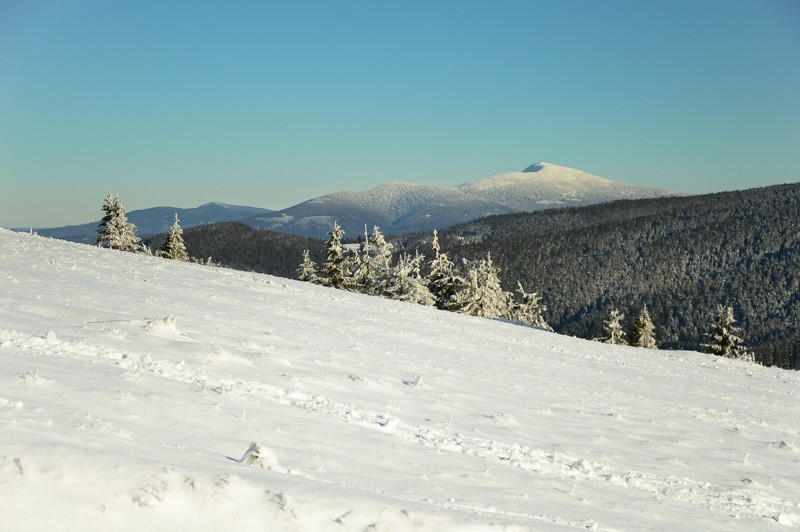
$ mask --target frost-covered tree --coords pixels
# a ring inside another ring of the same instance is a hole
[[[350,261],[346,258],[342,242],[344,231],[335,221],[332,228],[328,235],[329,237],[326,243],[326,261],[321,272],[325,275],[325,285],[340,289],[349,290],[353,289],[353,284]]]
[[[164,241],[159,250],[158,255],[165,258],[182,261],[188,261],[189,257],[183,239],[183,232],[179,224],[177,212],[174,218],[174,222],[169,231]]]
[[[732,307],[728,306],[717,305],[712,317],[711,332],[706,335],[708,342],[700,346],[708,353],[728,358],[751,360],[753,359],[753,355],[747,352],[743,339],[739,336],[740,328],[734,325],[735,321]]]
[[[510,294],[502,289],[499,277],[499,272],[492,262],[491,254],[487,252],[487,258],[481,260],[477,267],[470,268],[467,287],[460,295],[464,302],[461,312],[471,315],[490,318],[508,316],[510,305]]]
[[[392,270],[392,274],[387,283],[384,296],[393,299],[425,305],[432,306],[434,303],[434,299],[429,290],[421,273],[421,266],[424,261],[424,257],[417,252],[413,257],[407,254],[403,254],[398,260],[397,264]]]
[[[393,276],[392,255],[394,247],[391,243],[387,241],[377,225],[373,229],[372,239],[373,253],[371,263],[371,270],[369,282],[370,288],[369,294],[384,295]]]
[[[96,246],[124,251],[135,252],[139,252],[143,250],[143,245],[141,239],[135,235],[135,225],[128,221],[121,201],[118,195],[114,195],[109,193],[103,206],[103,210],[105,214],[97,228],[97,235]]]
[[[542,314],[548,308],[541,303],[541,297],[535,292],[527,293],[520,282],[518,282],[518,292],[522,301],[513,305],[511,316],[513,320],[531,325],[552,332],[553,330],[545,321]]]
[[[364,238],[360,245],[359,250],[354,263],[353,279],[356,290],[363,293],[371,293],[371,288],[370,284],[373,270],[373,260],[372,255],[374,248],[370,243],[369,232],[365,224]]]
[[[655,329],[645,304],[634,323],[630,335],[630,345],[637,347],[651,349],[657,349],[657,343],[655,337]]]
[[[393,275],[392,259],[393,245],[387,241],[378,226],[374,226],[371,240],[365,226],[364,239],[355,258],[352,268],[354,289],[360,292],[373,295],[386,295],[387,287]]]
[[[299,280],[313,283],[320,284],[321,280],[317,273],[317,265],[310,257],[309,249],[303,250],[303,259],[297,271],[298,277]]]
[[[604,330],[606,334],[606,337],[597,340],[601,342],[614,345],[628,345],[625,339],[626,334],[625,333],[621,322],[626,317],[618,309],[614,308],[610,312],[608,320],[604,321]]]
[[[435,254],[434,258],[429,264],[430,270],[427,279],[427,285],[435,301],[435,306],[442,310],[459,311],[463,305],[463,299],[459,297],[467,285],[466,281],[457,271],[455,266],[446,253],[442,253],[438,240],[438,233],[434,229],[432,246]]]

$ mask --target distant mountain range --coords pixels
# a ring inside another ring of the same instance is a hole
[[[158,207],[132,211],[126,213],[128,220],[136,226],[138,235],[143,236],[167,232],[172,224],[176,213],[179,217],[181,226],[185,228],[211,223],[233,221],[237,221],[249,217],[271,213],[268,209],[211,202],[196,208]],[[96,239],[96,230],[99,224],[99,220],[83,224],[54,228],[36,229],[37,234],[45,236],[82,243],[94,244]]]
[[[671,191],[628,184],[606,179],[571,168],[541,162],[530,166],[521,172],[503,173],[451,188],[394,181],[363,192],[339,192],[313,199],[281,211],[256,216],[242,221],[254,227],[322,239],[336,220],[351,237],[363,233],[365,226],[379,225],[386,234],[399,234],[440,229],[490,215],[535,211],[549,208],[581,206],[623,199],[639,199],[678,195]]]
[[[315,238],[324,238],[334,222],[338,222],[349,236],[354,237],[377,224],[385,234],[400,234],[441,229],[490,215],[535,211],[555,207],[574,207],[625,199],[639,199],[678,195],[674,192],[613,181],[571,168],[541,162],[530,166],[521,172],[504,173],[462,184],[452,188],[395,181],[361,192],[342,191],[312,199],[280,211],[212,203],[193,209],[159,207],[129,212],[128,217],[137,227],[137,234],[144,236],[165,232],[171,224],[176,211],[183,229],[213,222],[239,221],[255,228]],[[88,224],[37,230],[38,234],[79,242],[94,243],[97,221]]]

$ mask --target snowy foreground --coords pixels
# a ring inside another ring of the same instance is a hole
[[[266,276],[99,249],[0,230],[0,530],[22,530],[516,530],[774,530],[800,526],[800,374],[692,353],[616,348],[495,321],[473,318]]]

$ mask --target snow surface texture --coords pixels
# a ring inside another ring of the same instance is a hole
[[[800,374],[691,352],[664,352],[598,344],[497,321],[474,318],[277,278],[124,253],[0,230],[0,530],[567,530],[774,530],[800,526]]]

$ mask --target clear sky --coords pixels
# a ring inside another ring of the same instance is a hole
[[[546,161],[622,181],[690,192],[708,192],[800,181],[800,0],[607,0],[307,1],[0,0],[0,227],[55,226],[96,220],[107,192],[120,193],[127,211],[159,205],[193,207],[211,201],[279,209],[334,191],[366,189],[391,180],[450,186]]]

